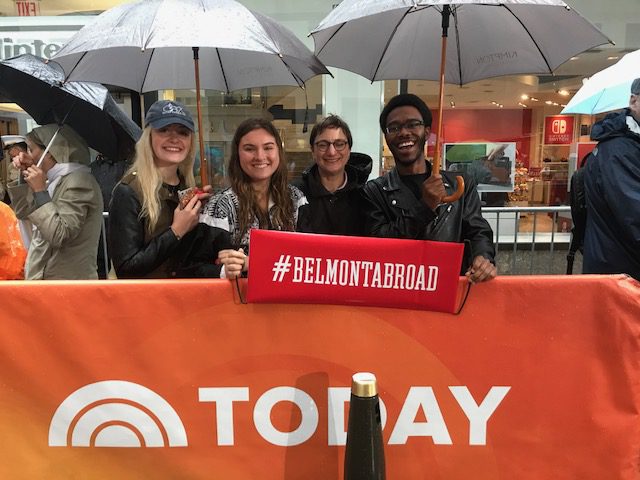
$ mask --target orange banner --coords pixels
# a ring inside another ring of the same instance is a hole
[[[0,322],[0,479],[95,479],[341,479],[350,377],[355,371],[374,371],[380,388],[388,478],[472,479],[637,479],[640,444],[639,388],[640,284],[624,276],[539,277],[504,277],[474,287],[460,316],[434,312],[349,306],[239,304],[234,283],[222,280],[193,281],[2,282]]]

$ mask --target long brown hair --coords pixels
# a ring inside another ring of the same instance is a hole
[[[239,155],[239,145],[243,137],[252,131],[262,129],[274,138],[277,145],[279,158],[279,165],[271,177],[268,192],[274,203],[273,228],[282,230],[294,231],[294,207],[289,190],[286,160],[281,138],[277,130],[269,120],[258,118],[252,118],[244,121],[237,128],[233,138],[229,164],[229,176],[231,187],[238,197],[239,203],[238,219],[239,223],[239,237],[241,238],[251,225],[253,217],[264,218],[264,212],[261,211],[251,184],[251,178],[241,169]]]

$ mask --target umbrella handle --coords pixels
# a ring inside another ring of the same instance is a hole
[[[456,176],[457,183],[457,187],[455,192],[451,195],[443,197],[441,201],[443,203],[452,203],[460,198],[463,194],[465,189],[464,178],[461,176]]]

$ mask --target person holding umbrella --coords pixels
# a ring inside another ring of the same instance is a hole
[[[584,180],[586,198],[587,216],[584,243],[583,273],[626,273],[640,281],[640,77],[632,82],[628,108],[608,115],[602,120],[593,125],[591,132],[591,139],[599,142],[585,167]]]
[[[13,182],[9,188],[12,205],[19,219],[28,219],[35,227],[26,262],[25,280],[86,279],[97,279],[97,251],[102,222],[103,203],[100,189],[89,168],[90,156],[86,142],[68,125],[49,124],[32,130],[26,137],[28,153],[20,152],[13,160],[14,166],[19,169],[26,183]]]
[[[206,276],[217,276],[221,267],[214,265],[196,265],[186,268],[186,259],[190,257],[192,248],[201,242],[202,229],[197,229],[202,202],[209,197],[210,185],[197,192],[184,204],[180,203],[179,192],[195,187],[193,167],[195,157],[194,122],[191,114],[181,102],[162,100],[151,105],[145,119],[145,127],[136,147],[136,152],[133,164],[113,191],[110,205],[109,228],[109,251],[117,278],[164,278]]]
[[[288,184],[287,165],[281,138],[277,130],[270,121],[258,117],[243,121],[238,127],[234,135],[229,165],[229,174],[231,187],[224,190],[210,200],[203,210],[200,221],[209,226],[229,232],[235,248],[222,249],[218,253],[218,259],[223,266],[221,278],[235,278],[248,271],[249,237],[251,228],[275,230],[295,231],[299,222],[299,214],[303,212],[301,208],[309,203],[303,193],[296,187]],[[203,252],[206,258],[208,252]]]
[[[387,174],[366,184],[364,190],[366,231],[369,236],[457,242],[470,242],[471,256],[464,259],[461,273],[467,276],[470,282],[475,283],[493,279],[497,274],[494,258],[493,232],[486,220],[482,217],[479,197],[473,179],[465,179],[466,188],[462,197],[448,204],[441,204],[443,197],[453,192],[456,180],[449,172],[431,172],[431,166],[425,159],[424,150],[426,139],[430,132],[432,117],[430,110],[420,98],[412,94],[401,94],[392,98],[384,108],[380,116],[380,125],[395,162],[395,167]]]

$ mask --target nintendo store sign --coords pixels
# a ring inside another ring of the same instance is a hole
[[[545,116],[544,133],[544,145],[563,145],[572,144],[574,137],[574,116],[566,115]]]
[[[16,2],[17,14],[20,16],[12,17],[0,17],[0,61],[27,53],[46,58],[50,58],[58,52],[64,43],[87,23],[96,17],[90,15],[84,16],[34,16],[39,9],[39,2]]]

